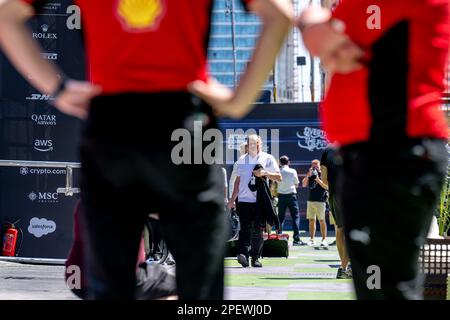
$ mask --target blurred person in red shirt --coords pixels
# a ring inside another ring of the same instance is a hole
[[[87,231],[86,254],[88,293],[88,299],[132,299],[136,297],[135,267],[140,238],[148,212],[159,212],[164,237],[177,263],[176,274],[179,299],[223,299],[224,256],[227,233],[223,208],[224,204],[220,167],[204,164],[175,164],[170,154],[176,144],[172,139],[172,133],[179,128],[190,130],[197,118],[205,130],[217,128],[216,115],[239,118],[248,113],[274,63],[275,58],[292,23],[292,9],[288,0],[242,0],[248,9],[261,17],[263,26],[252,59],[234,92],[209,78],[207,70],[207,52],[212,4],[211,0],[186,1],[182,0],[75,0],[81,9],[90,79],[88,83],[68,79],[52,64],[40,57],[40,49],[24,25],[43,0],[0,0],[0,46],[16,67],[40,92],[54,96],[54,106],[64,113],[85,119],[80,152],[82,165],[81,180],[82,199]]]
[[[448,60],[450,29],[450,9],[448,0],[342,0],[333,13],[327,9],[312,7],[304,11],[298,21],[305,44],[312,54],[319,57],[332,77],[321,111],[323,125],[329,139],[336,142],[339,150],[335,160],[338,165],[336,192],[342,212],[344,231],[351,262],[356,292],[359,299],[422,299],[422,284],[418,269],[419,246],[424,243],[446,172],[447,157],[445,146],[448,135],[447,121],[441,109],[441,98],[444,91],[444,70]]]

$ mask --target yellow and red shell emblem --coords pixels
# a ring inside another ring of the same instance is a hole
[[[126,29],[129,29],[133,31],[147,31],[155,28],[159,25],[160,21],[164,14],[165,8],[165,0],[118,0],[117,11],[120,20]]]

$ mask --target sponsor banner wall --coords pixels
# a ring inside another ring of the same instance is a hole
[[[41,94],[27,83],[14,69],[6,58],[0,54],[0,131],[2,138],[0,144],[0,159],[47,161],[77,161],[76,145],[80,128],[80,122],[74,118],[63,115],[50,105],[53,97]],[[72,5],[71,1],[60,0],[48,3],[41,13],[31,20],[29,24],[33,37],[41,44],[43,57],[58,64],[62,72],[75,79],[85,79],[85,66],[80,25],[76,22],[80,17],[77,7]]]
[[[53,97],[41,94],[27,83],[14,69],[6,58],[0,54],[0,159],[5,160],[78,162],[77,147],[81,125],[80,121],[62,114],[50,105]],[[23,239],[19,256],[24,257],[49,258],[66,258],[72,239],[72,224],[73,209],[78,197],[69,197],[56,193],[56,188],[65,186],[65,169],[45,168],[0,168],[0,223],[20,221],[16,224],[23,231]],[[77,79],[85,79],[85,62],[83,50],[79,9],[70,0],[48,1],[43,10],[28,23],[33,37],[41,44],[43,58],[55,62],[67,76]],[[76,168],[74,172],[76,178],[78,173]]]
[[[73,210],[78,197],[67,197],[62,194],[56,194],[56,189],[65,185],[65,169],[22,167],[24,168],[0,168],[0,223],[20,221],[16,224],[23,232],[23,240],[19,256],[24,257],[49,258],[66,258],[72,239]],[[81,125],[79,121],[60,113],[50,105],[52,97],[43,95],[36,91],[15,71],[7,60],[0,53],[0,159],[8,160],[50,161],[78,162],[77,147]],[[236,150],[246,135],[235,131],[242,128],[244,132],[248,129],[266,129],[268,133],[264,150],[279,155],[286,154],[292,159],[292,167],[298,170],[301,179],[305,173],[312,159],[319,158],[326,145],[326,139],[319,127],[316,104],[282,104],[266,105],[262,104],[257,106],[247,118],[241,121],[222,120],[220,124],[224,134],[228,130],[234,131],[224,142],[225,150]],[[66,75],[76,79],[85,79],[85,64],[82,44],[80,12],[69,0],[49,1],[41,15],[36,16],[29,24],[33,37],[41,43],[43,57],[57,63]],[[306,207],[306,189],[299,189],[299,201],[303,217]],[[230,161],[225,164],[230,175],[233,161]],[[273,150],[272,140],[279,142],[278,150]],[[75,177],[74,186],[79,187],[77,179],[78,170],[74,170]]]
[[[4,222],[14,222],[19,220],[16,226],[23,231],[23,239],[18,238],[21,245],[19,257],[54,258],[66,258],[73,238],[73,212],[78,196],[70,197],[56,193],[57,188],[65,186],[65,169],[21,167],[3,168],[0,173],[0,206]],[[78,174],[75,170],[74,185],[78,186]]]

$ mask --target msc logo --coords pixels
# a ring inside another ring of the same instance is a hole
[[[33,94],[29,97],[26,97],[26,100],[39,101],[45,101],[54,100],[54,99],[51,95],[39,94]]]
[[[28,199],[33,202],[42,203],[57,203],[58,201],[58,193],[44,192],[35,192],[33,191],[28,194]]]
[[[124,29],[134,32],[144,32],[153,30],[157,28],[164,14],[165,0],[118,0],[117,13]]]
[[[52,140],[44,140],[36,139],[34,143],[34,149],[40,152],[48,152],[53,150],[53,144]]]
[[[28,197],[33,203],[37,198],[37,194],[35,192],[31,192],[28,196]]]

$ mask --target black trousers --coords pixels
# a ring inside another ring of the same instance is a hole
[[[280,222],[281,228],[285,219],[286,209],[289,208],[289,211],[292,218],[293,237],[294,241],[300,241],[299,230],[300,217],[299,212],[298,199],[297,194],[278,194],[278,214]]]
[[[344,229],[353,272],[356,294],[359,299],[422,299],[422,281],[418,271],[418,261],[420,245],[424,243],[438,199],[445,175],[448,161],[444,141],[424,139],[406,141],[402,144],[391,147],[387,145],[382,146],[365,143],[342,148],[336,158],[337,163],[341,163],[338,171],[337,186],[336,190],[343,216]]]
[[[81,180],[83,206],[86,211],[86,221],[88,236],[86,261],[88,265],[88,279],[89,299],[132,299],[136,297],[136,267],[137,255],[145,219],[149,213],[159,213],[162,233],[176,261],[177,289],[180,299],[223,299],[224,260],[226,239],[228,233],[225,215],[223,211],[223,188],[220,168],[204,164],[188,164],[174,165],[171,153],[178,141],[171,142],[172,132],[177,129],[192,126],[190,119],[200,119],[199,114],[207,117],[205,129],[216,127],[216,123],[209,107],[185,93],[168,93],[164,94],[127,94],[99,97],[93,100],[89,117],[84,130],[81,148],[82,173]]]
[[[249,256],[254,259],[258,259],[261,255],[264,242],[263,237],[263,228],[261,228],[261,225],[256,208],[256,203],[237,202],[237,211],[240,221],[240,227],[238,243],[238,254],[244,254],[248,258]]]

